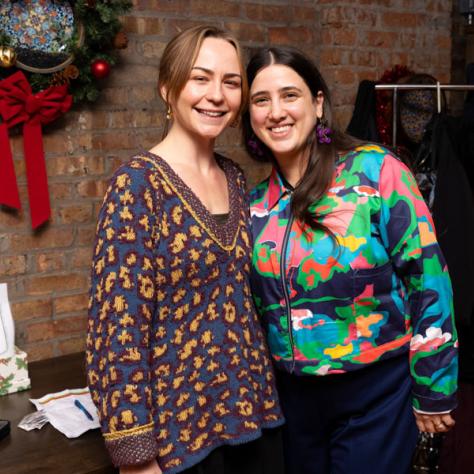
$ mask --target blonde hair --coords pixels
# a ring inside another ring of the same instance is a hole
[[[243,64],[241,48],[237,39],[231,34],[217,27],[209,25],[199,25],[185,30],[176,35],[167,45],[160,62],[159,72],[158,89],[161,97],[169,107],[170,102],[174,102],[178,99],[179,95],[185,86],[190,76],[192,68],[196,60],[203,42],[207,38],[216,38],[224,40],[228,42],[235,48],[239,62],[242,88],[242,100],[239,112],[240,115],[247,103],[248,93],[248,85]],[[166,96],[161,95],[164,88],[166,91]]]

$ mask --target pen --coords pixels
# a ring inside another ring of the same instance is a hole
[[[84,413],[88,419],[92,421],[94,420],[93,417],[81,402],[77,399],[74,400],[74,405]]]

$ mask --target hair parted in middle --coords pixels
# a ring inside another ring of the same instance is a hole
[[[182,31],[170,40],[163,53],[160,63],[159,71],[158,88],[160,96],[168,106],[177,100],[179,96],[190,76],[192,68],[196,60],[203,42],[207,38],[214,38],[221,39],[228,42],[235,48],[239,62],[242,82],[242,101],[238,116],[246,106],[248,98],[248,85],[243,64],[241,48],[238,41],[235,36],[218,27],[211,25],[199,25]],[[162,89],[166,90],[166,96],[162,95]]]
[[[323,77],[314,63],[303,53],[295,48],[289,47],[269,47],[260,50],[252,56],[247,67],[247,80],[250,88],[258,73],[263,69],[272,65],[282,65],[291,68],[301,77],[308,87],[315,101],[319,93],[323,95],[323,119],[332,132],[330,143],[318,144],[316,137],[316,130],[307,137],[307,145],[310,152],[307,167],[300,181],[294,189],[291,205],[293,214],[301,224],[305,224],[314,229],[324,230],[334,237],[332,231],[316,220],[317,216],[314,211],[315,205],[324,195],[330,186],[333,176],[335,163],[339,153],[346,152],[360,145],[360,141],[337,129],[333,121],[330,92]],[[250,156],[256,160],[277,163],[271,151],[253,132],[250,121],[250,112],[247,107],[243,116],[243,133],[244,143]]]

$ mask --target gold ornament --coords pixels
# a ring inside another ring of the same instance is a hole
[[[4,68],[8,68],[13,67],[16,61],[16,54],[13,48],[6,46],[0,46],[0,66]]]

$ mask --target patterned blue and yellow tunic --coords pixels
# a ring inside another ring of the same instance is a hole
[[[222,444],[239,444],[259,438],[262,428],[274,427],[283,423],[274,383],[274,378],[262,331],[253,305],[249,284],[251,250],[248,207],[244,178],[239,168],[229,160],[217,156],[218,163],[226,174],[231,208],[227,223],[219,224],[167,163],[155,155],[144,152],[119,169],[113,177],[99,215],[93,263],[87,346],[88,383],[99,412],[102,430],[113,461],[117,465],[130,465],[143,463],[156,457],[163,473],[177,473],[199,462],[213,449]]]
[[[439,412],[454,408],[457,382],[457,338],[453,320],[452,290],[444,259],[436,240],[434,224],[410,172],[397,158],[378,146],[363,146],[341,157],[337,162],[332,184],[324,197],[313,207],[320,221],[333,232],[337,243],[325,232],[301,226],[291,214],[291,191],[275,169],[268,179],[254,189],[251,199],[252,229],[254,240],[252,284],[258,309],[268,333],[270,350],[277,366],[283,370],[301,375],[325,375],[357,370],[375,362],[403,354],[409,355],[413,382],[414,407],[422,411]]]

